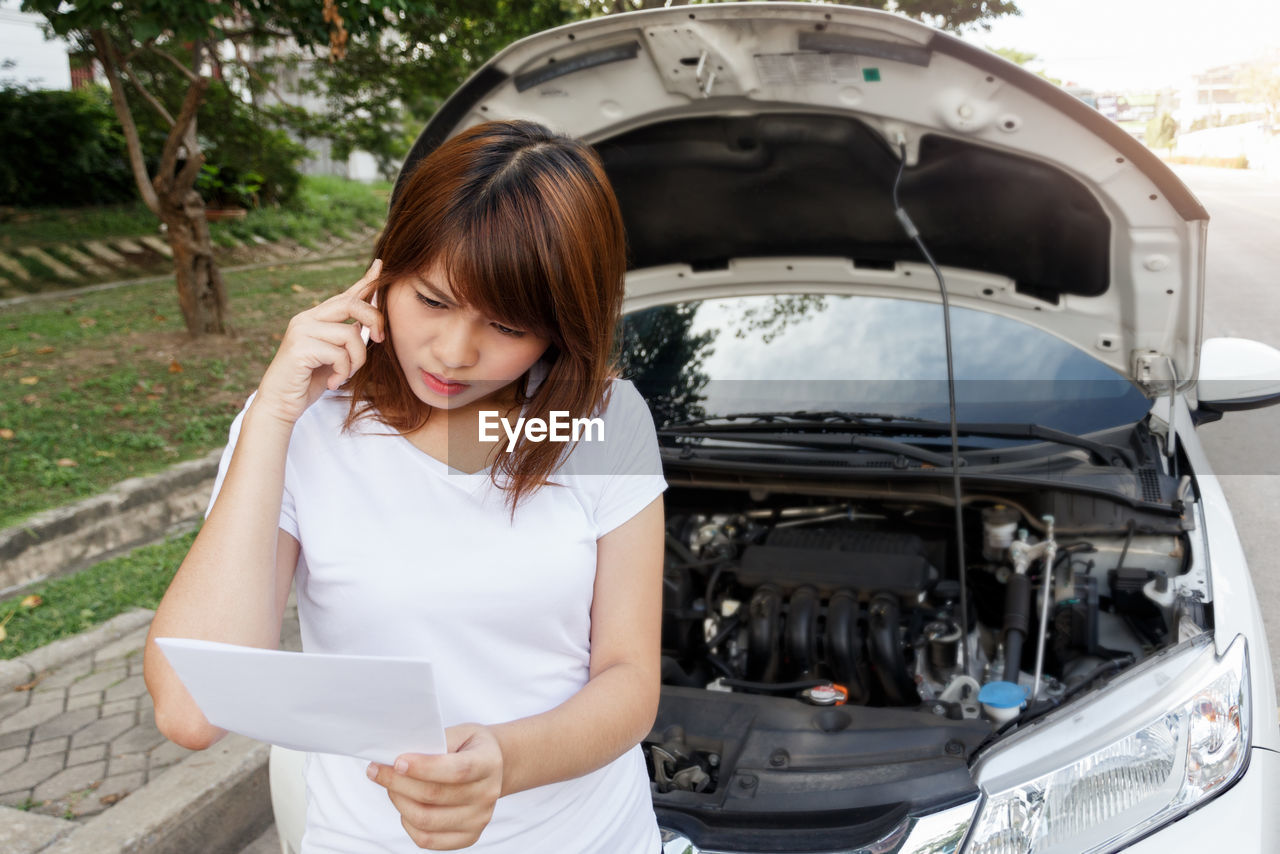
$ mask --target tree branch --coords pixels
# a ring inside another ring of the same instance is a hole
[[[168,53],[151,45],[148,49],[153,53],[161,57],[172,64],[186,77],[193,82],[201,76],[191,69],[187,68],[180,60]]]
[[[193,125],[199,107],[209,83],[207,78],[197,76],[188,90],[177,118],[164,144],[155,180],[155,191],[167,194],[174,186],[175,178],[174,171],[179,151],[186,139],[188,131]],[[187,164],[184,169],[190,168],[192,162],[203,158],[199,151],[188,148],[187,154]]]
[[[161,102],[153,96],[127,68],[122,68],[121,73],[127,81],[131,84],[147,103],[155,109],[167,123],[171,128],[175,121],[173,117]]]
[[[230,60],[241,67],[267,91],[275,97],[282,106],[293,107],[278,89],[273,81],[262,74],[247,60],[242,55],[240,45],[234,45],[235,53],[234,59]]]
[[[143,201],[154,214],[160,216],[160,202],[147,170],[136,125],[131,114],[120,77],[116,54],[104,30],[95,28],[90,34],[97,58],[102,65],[110,87],[112,103],[124,135],[131,169]]]

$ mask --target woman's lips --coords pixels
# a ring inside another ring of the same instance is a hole
[[[463,391],[469,387],[468,383],[455,382],[445,380],[432,373],[422,370],[421,372],[425,385],[435,393],[447,396],[455,395]]]

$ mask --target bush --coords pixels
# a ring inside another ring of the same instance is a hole
[[[51,206],[64,207],[111,204],[137,199],[137,193],[128,164],[124,140],[106,92],[96,86],[77,91],[38,91],[0,86],[0,204],[27,207]]]

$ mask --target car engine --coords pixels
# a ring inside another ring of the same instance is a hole
[[[953,534],[954,511],[935,496],[874,501],[764,492],[736,493],[685,487],[668,492],[662,643],[663,697],[657,723],[644,745],[657,805],[705,822],[719,811],[752,810],[759,816],[787,808],[787,791],[809,791],[820,782],[838,813],[838,804],[875,802],[889,775],[903,774],[918,789],[944,799],[969,784],[964,760],[1019,714],[1062,704],[1177,638],[1207,628],[1202,573],[1193,572],[1183,518],[1061,491],[974,497],[965,507],[968,595],[962,598]],[[1023,701],[1014,706],[986,701],[989,682],[1019,689]],[[778,782],[769,798],[760,789],[766,776]]]

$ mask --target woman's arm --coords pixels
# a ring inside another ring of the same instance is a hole
[[[394,766],[370,765],[370,777],[385,787],[402,816],[402,823],[417,846],[451,850],[472,844],[488,822],[498,796],[581,776],[608,764],[640,741],[649,731],[656,716],[660,687],[660,645],[664,514],[660,496],[632,518],[597,541],[597,565],[591,614],[590,676],[586,685],[570,699],[547,712],[494,726],[464,724],[447,730],[449,753],[442,755],[406,755]]]
[[[328,388],[337,388],[365,361],[365,345],[352,318],[369,327],[374,341],[384,340],[381,315],[365,301],[380,268],[376,261],[364,277],[347,291],[294,318],[241,423],[238,439],[215,505],[159,605],[144,649],[144,676],[155,705],[157,726],[168,738],[189,749],[205,749],[226,733],[206,720],[154,642],[156,637],[181,637],[268,648],[277,647],[283,613],[301,545],[279,527],[287,453],[296,419]]]
[[[299,552],[298,541],[278,528],[289,432],[268,421],[251,405],[243,420],[239,438],[223,486],[209,516],[163,597],[150,627],[144,651],[144,677],[154,703],[157,727],[167,738],[189,749],[205,749],[226,733],[208,723],[154,642],[157,637],[183,637],[267,648],[277,647],[285,604]]]

